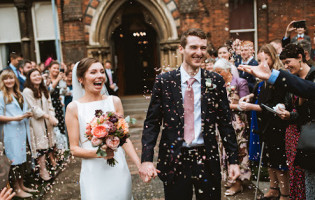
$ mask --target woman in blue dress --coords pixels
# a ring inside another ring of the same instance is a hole
[[[5,154],[12,162],[10,171],[11,185],[13,187],[17,197],[26,198],[33,196],[28,192],[35,192],[35,190],[25,187],[23,183],[23,174],[27,160],[26,151],[27,153],[27,142],[31,142],[30,141],[29,123],[28,118],[32,116],[32,113],[28,111],[28,108],[25,100],[19,89],[19,82],[12,70],[5,70],[1,73],[0,80],[0,121],[3,127],[4,139]]]

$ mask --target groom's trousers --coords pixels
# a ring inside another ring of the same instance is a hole
[[[176,174],[173,183],[164,183],[165,200],[192,200],[193,194],[193,189],[195,192],[197,200],[220,200],[221,194],[221,177],[215,177],[211,171],[209,161],[206,155],[206,151],[205,147],[194,147],[190,148],[182,147],[182,155],[179,162],[181,162],[176,169]]]

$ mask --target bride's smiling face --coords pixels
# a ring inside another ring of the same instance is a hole
[[[100,92],[104,84],[106,79],[105,74],[105,70],[101,63],[97,62],[98,63],[94,63],[89,67],[84,76],[84,78],[82,82],[80,81],[83,85],[85,90],[87,91],[96,92]]]

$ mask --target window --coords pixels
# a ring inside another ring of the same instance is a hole
[[[6,5],[1,5],[0,12],[0,19],[6,19],[4,20],[0,20],[0,67],[4,68],[8,65],[9,57],[10,52],[14,52],[21,53],[21,38],[19,24],[18,13],[16,7],[12,4],[8,4]]]
[[[256,8],[257,4],[256,0],[229,0],[229,8],[230,18],[229,16],[230,37],[234,39],[237,38],[241,40],[249,40],[254,42],[255,46],[255,51],[257,51],[258,44],[257,43],[257,18],[256,20],[257,13]]]
[[[45,61],[48,57],[52,57],[53,59],[57,59],[56,53],[55,42],[55,33],[53,16],[52,9],[52,5],[48,2],[35,2],[33,5],[32,9],[32,13],[34,33],[36,54],[36,59],[37,63]],[[60,43],[60,41],[59,30],[58,31],[58,40]]]

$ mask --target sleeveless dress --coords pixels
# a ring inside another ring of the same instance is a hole
[[[120,146],[115,153],[114,158],[119,162],[113,167],[109,166],[104,158],[98,158],[82,159],[80,179],[81,200],[128,200],[133,199],[131,190],[132,188],[131,180],[131,176],[129,170],[125,157],[125,151]],[[80,146],[85,149],[98,149],[92,146],[90,140],[89,142],[85,136],[85,128],[87,123],[91,121],[94,116],[96,110],[102,110],[104,113],[108,111],[115,111],[112,96],[109,96],[107,99],[103,100],[85,103],[76,102],[78,110],[78,116],[80,128]]]

